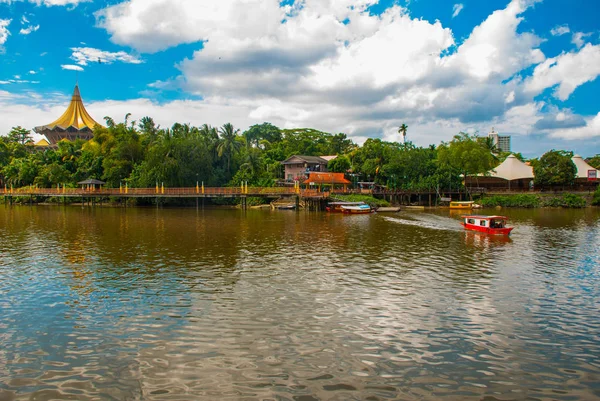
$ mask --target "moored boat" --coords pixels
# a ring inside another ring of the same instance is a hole
[[[509,235],[514,227],[507,227],[507,217],[494,215],[493,216],[475,215],[467,215],[463,216],[464,221],[461,223],[465,229],[494,235]]]
[[[474,202],[472,201],[451,201],[449,205],[450,210],[451,209],[469,209],[473,208]]]
[[[345,205],[341,206],[342,212],[348,214],[367,214],[372,212],[373,211],[370,206],[371,205],[365,204],[361,204],[359,205]]]
[[[341,207],[348,206],[356,206],[363,205],[366,203],[362,202],[329,202],[327,206],[326,207],[326,211],[334,213],[343,213],[344,211]]]

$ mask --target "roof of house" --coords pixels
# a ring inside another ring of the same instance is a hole
[[[573,163],[576,165],[577,169],[577,178],[588,178],[588,171],[591,170],[596,170],[597,177],[598,176],[600,176],[600,171],[594,168],[586,162],[583,159],[580,155],[575,155],[572,159]]]
[[[345,178],[343,173],[319,172],[309,172],[309,178],[304,181],[304,184],[351,184],[351,182]]]
[[[523,179],[534,179],[533,167],[527,165],[511,154],[506,160],[490,172],[490,176],[504,179],[508,180]]]
[[[318,156],[293,155],[287,159],[281,162],[283,164],[296,164],[300,163],[319,164],[327,164],[328,160]]]
[[[59,131],[75,130],[79,131],[84,130],[92,130],[96,125],[100,125],[91,117],[85,108],[80,93],[78,86],[76,84],[71,101],[67,109],[61,117],[49,124],[33,128],[35,132],[40,133],[46,131],[61,130]]]
[[[39,147],[48,147],[50,144],[46,139],[42,139],[40,140],[34,144],[34,146]]]

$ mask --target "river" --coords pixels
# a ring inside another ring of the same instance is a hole
[[[0,205],[0,400],[297,400],[600,400],[600,210],[505,210],[515,228],[509,240],[464,231],[449,211],[361,215],[255,210],[138,209]]]

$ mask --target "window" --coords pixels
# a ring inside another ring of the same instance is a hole
[[[475,224],[475,220],[471,218],[472,219],[468,219],[467,222],[469,224]]]
[[[481,220],[480,223],[480,225],[485,227],[486,225],[486,220]]]

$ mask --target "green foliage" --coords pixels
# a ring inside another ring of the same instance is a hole
[[[129,114],[119,123],[107,116],[107,127],[94,127],[94,137],[91,141],[60,142],[57,147],[41,150],[31,146],[27,130],[17,126],[6,136],[0,136],[0,185],[54,187],[58,184],[75,188],[76,182],[89,178],[101,179],[113,188],[126,183],[131,187],[154,187],[157,183],[170,187],[194,187],[197,182],[206,186],[239,186],[243,181],[254,187],[272,187],[283,177],[282,161],[294,154],[319,156],[338,155],[328,165],[329,171],[340,172],[352,171],[351,181],[373,181],[392,190],[438,190],[442,192],[461,188],[462,176],[487,172],[508,155],[501,153],[492,155],[488,139],[461,133],[452,140],[439,146],[417,147],[412,143],[387,142],[377,138],[369,138],[360,148],[342,133],[332,134],[307,128],[282,130],[268,122],[252,126],[242,134],[228,122],[218,129],[205,124],[199,127],[176,123],[171,128],[161,128],[149,117],[144,117],[137,123],[129,120]],[[536,196],[528,195],[486,198],[481,201],[485,206],[534,207],[541,205]],[[579,207],[584,204],[581,197],[566,197],[550,199],[545,204],[566,207]],[[388,203],[361,194],[342,198],[349,201],[366,201],[379,207]],[[543,168],[550,157],[547,153],[542,159],[531,161],[534,168]],[[234,200],[227,198],[213,202],[223,204],[235,204]],[[408,127],[404,123],[398,130],[404,136]],[[596,192],[593,204],[600,204],[600,193]],[[571,153],[551,151],[562,157],[569,157]],[[550,165],[560,165],[560,160],[551,159]]]
[[[575,164],[572,162],[573,152],[551,150],[543,155],[537,162],[533,163],[534,177],[534,185],[538,188],[546,188],[560,186],[572,186],[575,180],[577,171]]]
[[[600,185],[594,192],[591,204],[596,206],[600,206]]]
[[[498,164],[497,160],[492,154],[485,141],[481,141],[478,137],[469,135],[466,133],[461,133],[454,137],[450,143],[444,143],[438,147],[438,159],[439,163],[457,171],[464,176],[480,174],[485,174]]]
[[[350,159],[346,156],[338,156],[338,157],[329,161],[327,166],[328,170],[333,172],[344,173],[348,171],[350,169],[351,165]]]
[[[23,145],[27,144],[31,144],[33,143],[30,131],[20,126],[12,128],[7,137],[8,141],[21,144]]]
[[[335,200],[339,201],[348,202],[364,202],[374,207],[384,207],[390,205],[388,201],[381,199],[375,198],[371,196],[367,195],[355,194],[351,194],[349,195],[335,195]]]
[[[486,197],[479,200],[479,203],[484,207],[494,207],[498,206],[505,207],[511,207],[532,208],[539,207],[541,203],[540,199],[537,195],[527,194],[520,194],[518,195],[494,196],[490,197]]]
[[[587,159],[586,160],[589,165],[596,169],[600,169],[600,154],[598,154],[594,156]]]
[[[561,197],[551,197],[544,199],[543,206],[548,207],[578,208],[582,208],[586,206],[586,200],[582,197],[578,195],[568,193]]]

